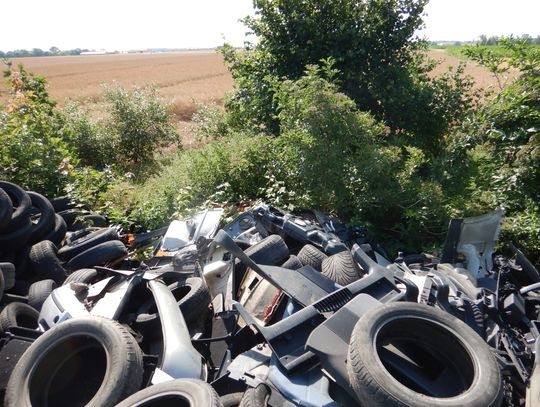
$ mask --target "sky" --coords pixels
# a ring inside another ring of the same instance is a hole
[[[238,19],[253,13],[252,0],[96,0],[89,1],[64,0],[26,0],[11,4],[9,15],[0,17],[0,51],[39,48],[47,50],[54,45],[63,50],[78,48],[113,51],[154,48],[211,48],[222,44],[224,40],[236,46],[241,46],[244,42],[246,29]],[[444,40],[473,41],[481,35],[516,35],[529,34],[535,37],[540,35],[540,0],[431,0],[426,9],[425,28],[418,34],[434,41]]]

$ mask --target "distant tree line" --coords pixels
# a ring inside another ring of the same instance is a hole
[[[83,49],[77,48],[69,50],[61,50],[57,47],[53,46],[48,50],[43,50],[39,48],[34,48],[30,50],[22,49],[11,51],[4,52],[0,50],[0,58],[28,57],[53,56],[79,55],[83,52],[88,52],[88,49]]]
[[[492,45],[498,45],[500,40],[503,37],[497,36],[492,36],[480,35],[478,43],[481,45],[487,46]],[[539,44],[540,46],[540,35],[535,38],[534,38],[528,34],[525,34],[516,38],[526,41],[526,43],[531,44]]]

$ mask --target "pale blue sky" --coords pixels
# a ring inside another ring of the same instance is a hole
[[[162,0],[143,1],[137,0],[94,0],[90,1],[64,0],[25,0],[4,8],[0,23],[0,51],[37,48],[48,49],[53,45],[62,49],[81,48],[115,50],[158,48],[206,48],[223,44],[222,38],[235,45],[242,45],[246,29],[238,20],[252,12],[252,0],[178,0],[174,1]],[[529,34],[535,36],[540,35],[540,0],[432,0],[426,9],[426,29],[420,33],[432,40],[473,40],[482,34],[490,35]]]

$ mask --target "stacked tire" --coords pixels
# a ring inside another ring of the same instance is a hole
[[[0,181],[0,311],[0,330],[5,331],[10,326],[37,327],[37,315],[45,300],[54,289],[63,284],[70,274],[81,269],[86,269],[100,265],[111,265],[127,257],[127,250],[121,240],[117,230],[108,226],[108,220],[101,215],[84,213],[66,197],[53,198],[49,199],[39,193],[24,190],[21,186],[7,181]],[[77,275],[71,280],[77,280]]]

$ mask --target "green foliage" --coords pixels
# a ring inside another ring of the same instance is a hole
[[[508,57],[502,60],[496,55],[481,47],[469,49],[468,55],[497,75],[511,68],[520,71],[514,82],[506,87],[493,98],[477,109],[471,121],[464,126],[462,132],[454,136],[446,151],[448,161],[452,160],[454,167],[447,166],[452,181],[445,184],[454,201],[451,205],[466,215],[477,214],[499,206],[508,210],[502,237],[503,242],[513,241],[521,245],[533,261],[540,261],[540,213],[538,205],[540,201],[540,130],[540,55],[536,49],[521,40],[511,39],[500,39],[500,46],[505,47]]]
[[[192,118],[192,122],[194,126],[194,131],[197,137],[198,141],[204,141],[222,137],[228,135],[231,128],[230,115],[226,113],[223,107],[219,106],[214,102],[207,105],[201,105],[199,110],[194,113]]]
[[[69,136],[65,138],[71,149],[78,159],[81,165],[90,166],[98,169],[102,169],[112,165],[116,162],[116,151],[117,139],[108,132],[104,123],[93,121],[88,113],[79,104],[71,103],[63,110],[64,118],[64,132]]]
[[[54,109],[55,103],[49,99],[45,78],[28,74],[21,65],[16,71],[9,66],[5,73],[10,89],[10,96],[7,106],[0,113],[0,178],[6,179],[19,184],[25,188],[37,191],[49,195],[58,195],[69,178],[71,164],[76,162],[71,155],[68,145],[62,137],[63,117]]]
[[[110,104],[110,111],[111,119],[107,125],[107,130],[113,139],[115,154],[118,163],[125,169],[133,168],[143,163],[153,164],[155,151],[169,146],[179,141],[178,135],[171,123],[172,119],[172,114],[169,108],[161,103],[157,90],[151,87],[137,88],[130,92],[119,86],[106,88],[105,95],[106,99]]]
[[[451,124],[460,119],[470,106],[463,96],[469,89],[469,83],[461,78],[433,80],[426,73],[433,67],[420,51],[425,45],[414,37],[415,32],[422,24],[422,14],[426,0],[373,0],[361,2],[349,0],[310,0],[301,2],[290,0],[254,0],[256,16],[244,19],[244,23],[259,40],[257,44],[249,44],[239,53],[229,45],[222,48],[223,55],[238,86],[237,90],[226,103],[235,124],[240,127],[256,126],[273,134],[278,134],[280,126],[272,83],[281,78],[293,80],[300,78],[308,65],[324,65],[323,59],[332,58],[338,73],[335,78],[340,90],[353,99],[361,110],[370,112],[378,119],[383,120],[393,130],[401,134],[403,130],[414,133],[418,145],[424,145],[430,148],[439,145],[439,138]]]
[[[229,128],[227,137],[206,138],[207,143],[198,148],[181,152],[157,175],[149,179],[132,194],[125,186],[110,192],[110,210],[132,223],[138,222],[145,228],[162,226],[174,216],[185,215],[206,206],[261,199],[288,209],[307,207],[325,210],[361,220],[387,242],[400,242],[399,247],[420,250],[423,243],[432,243],[435,236],[445,230],[449,212],[443,205],[445,196],[439,184],[424,177],[423,172],[430,159],[421,149],[411,146],[392,146],[386,128],[368,113],[359,111],[353,101],[339,90],[331,80],[334,74],[331,63],[323,67],[310,67],[299,80],[272,81],[274,100],[280,124],[280,137],[267,136],[255,129],[241,133]],[[223,115],[211,116],[219,123],[223,123]],[[207,128],[215,128],[211,120],[206,122]]]
[[[70,180],[65,187],[65,192],[74,202],[78,202],[82,206],[98,209],[103,204],[106,194],[114,184],[118,183],[120,179],[109,167],[99,171],[89,166],[72,168]]]
[[[493,74],[497,81],[501,91],[507,83],[511,69],[517,70],[523,75],[538,75],[540,63],[540,47],[534,47],[525,39],[518,39],[510,37],[503,37],[498,39],[498,47],[496,48],[478,44],[473,47],[464,47],[463,54],[470,59],[485,67]]]

